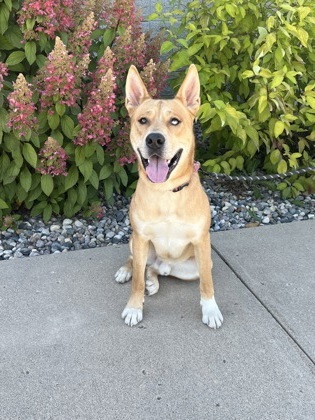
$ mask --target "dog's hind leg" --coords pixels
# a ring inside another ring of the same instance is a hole
[[[157,293],[159,289],[159,286],[158,273],[154,267],[150,266],[146,268],[146,276],[145,274],[146,281],[145,279],[146,289],[147,295],[149,296],[153,295]]]
[[[115,277],[116,282],[120,283],[124,283],[130,280],[132,276],[133,268],[133,260],[132,256],[129,256],[129,257],[125,264],[116,272]]]

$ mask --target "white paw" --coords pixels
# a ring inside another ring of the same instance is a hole
[[[132,308],[126,307],[122,313],[122,317],[127,325],[132,326],[133,326],[139,323],[143,318],[143,310],[138,308]]]
[[[129,267],[123,266],[116,272],[115,277],[116,282],[120,283],[124,283],[130,280],[132,276],[132,271],[128,268]]]
[[[201,303],[202,311],[202,322],[210,327],[215,329],[220,327],[221,326],[223,321],[223,317],[217,304],[214,297],[210,299],[205,299],[201,298],[200,305]]]
[[[154,279],[148,278],[150,279],[146,279],[146,289],[147,293],[149,296],[153,295],[157,293],[159,289],[159,283],[158,279]]]

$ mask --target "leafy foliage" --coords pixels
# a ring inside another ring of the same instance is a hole
[[[82,210],[92,213],[98,213],[100,193],[110,202],[114,192],[127,188],[134,178],[134,157],[129,146],[129,129],[124,106],[124,86],[127,70],[132,63],[142,70],[143,76],[156,81],[153,94],[158,94],[164,85],[169,65],[160,61],[159,54],[161,43],[160,37],[153,38],[142,32],[141,17],[136,9],[134,0],[93,1],[89,0],[0,0],[0,221],[9,214],[18,212],[22,208],[30,209],[32,216],[42,215],[47,222],[53,214],[62,214],[69,217]]]
[[[204,167],[211,172],[230,173],[237,170],[255,171],[259,169],[275,173],[285,173],[288,169],[312,164],[315,160],[315,11],[313,0],[227,0],[195,0],[183,5],[174,1],[173,12],[164,12],[161,3],[157,3],[156,10],[150,19],[163,19],[168,30],[168,39],[163,43],[161,52],[171,58],[171,70],[175,71],[174,86],[178,86],[184,74],[177,71],[194,62],[198,67],[201,83],[202,103],[199,116],[205,135],[210,138],[210,146],[199,154],[206,157]],[[315,187],[315,178],[311,177],[307,187],[303,179],[293,187],[299,192],[309,188],[310,183]],[[288,196],[288,186],[281,186]]]

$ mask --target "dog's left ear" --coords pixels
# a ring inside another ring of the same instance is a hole
[[[137,107],[146,99],[151,98],[143,82],[137,69],[134,65],[131,65],[129,69],[126,81],[126,94],[125,105],[128,111],[129,115],[131,115],[136,107]]]
[[[197,69],[195,65],[191,64],[189,68],[186,76],[176,96],[176,98],[181,100],[188,109],[195,115],[196,115],[200,106],[200,83]]]

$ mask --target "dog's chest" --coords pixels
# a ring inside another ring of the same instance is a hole
[[[148,223],[144,224],[142,228],[142,232],[154,246],[157,255],[163,260],[173,259],[172,260],[180,259],[188,253],[191,254],[192,242],[195,239],[196,233],[195,227],[191,225],[173,221],[171,223],[167,221],[160,221],[162,222]]]

